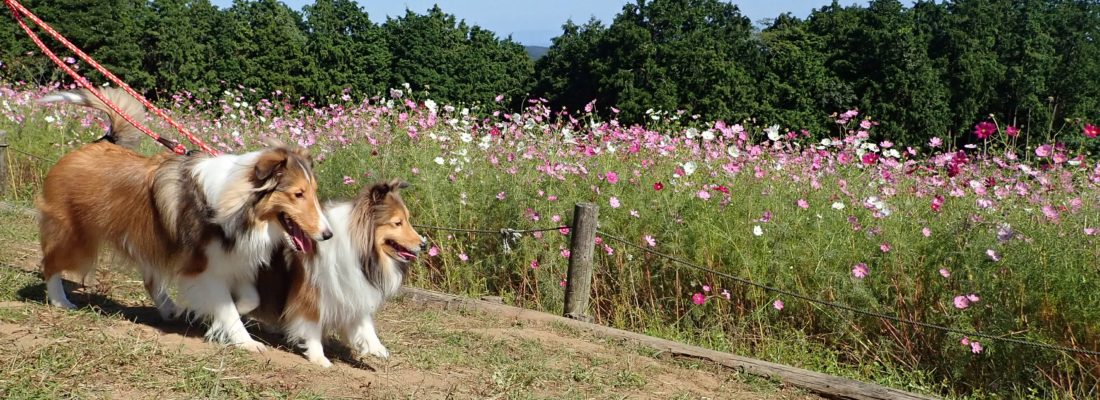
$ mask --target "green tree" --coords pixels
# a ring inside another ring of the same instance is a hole
[[[433,98],[448,101],[487,101],[497,94],[504,93],[519,94],[526,93],[534,65],[522,47],[509,38],[502,40],[490,32],[475,26],[471,27],[435,6],[423,15],[407,11],[405,16],[395,19],[388,19],[383,26],[393,59],[391,67],[391,85],[396,88],[408,83],[415,90],[428,90]]]
[[[580,109],[585,104],[598,96],[593,63],[597,55],[598,48],[606,29],[599,20],[593,18],[583,25],[576,25],[570,19],[562,27],[562,34],[552,39],[552,44],[546,54],[535,63],[535,72],[534,94],[546,97],[554,105],[575,110]]]
[[[219,10],[207,0],[153,0],[149,5],[154,15],[147,26],[145,44],[146,53],[144,66],[146,70],[153,75],[157,90],[167,93],[185,90],[194,92],[204,88],[216,87],[218,83],[217,71],[212,68],[214,60],[218,58],[215,45],[220,31],[216,29],[222,16]]]
[[[291,96],[305,95],[317,63],[306,54],[306,36],[303,29],[304,24],[299,14],[277,0],[261,0],[251,1],[237,0],[227,11],[227,19],[222,27],[226,33],[216,45],[218,52],[225,60],[220,62],[219,72],[225,74],[220,77],[231,84],[237,84],[259,91],[262,96],[279,89]]]
[[[367,13],[352,0],[317,0],[314,4],[305,6],[304,11],[308,33],[306,51],[309,57],[313,59],[318,67],[307,91],[315,98],[338,93],[346,87],[362,95],[382,94],[390,82],[389,69],[391,57],[381,28],[370,21]]]
[[[762,32],[764,63],[765,67],[761,81],[761,112],[759,117],[766,122],[783,124],[792,129],[806,129],[820,136],[827,136],[833,133],[829,131],[831,125],[824,112],[831,111],[840,111],[854,104],[855,95],[850,84],[836,77],[826,66],[826,54],[827,44],[822,37],[808,31],[807,23],[785,13],[775,19],[769,27]]]

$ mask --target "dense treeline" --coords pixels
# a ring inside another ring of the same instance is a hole
[[[647,109],[682,110],[711,119],[739,120],[752,117],[759,122],[822,133],[832,128],[828,114],[854,107],[882,122],[879,133],[910,144],[934,135],[969,139],[974,124],[993,115],[1001,124],[1016,124],[1026,134],[1044,134],[1065,124],[1068,117],[1100,120],[1100,0],[995,0],[917,1],[907,7],[897,0],[874,0],[867,6],[843,6],[836,2],[813,12],[805,20],[782,14],[758,28],[733,5],[717,0],[642,0],[626,5],[608,26],[596,20],[580,25],[568,21],[546,55],[534,63],[519,44],[458,20],[437,7],[422,14],[411,12],[378,25],[353,0],[317,0],[299,13],[275,0],[238,1],[222,10],[203,0],[33,0],[25,3],[135,86],[157,93],[244,85],[264,94],[278,89],[290,95],[320,100],[349,88],[354,96],[373,95],[409,83],[414,90],[427,89],[436,100],[459,102],[486,101],[501,93],[517,101],[530,97],[546,97],[553,105],[577,109],[592,100],[621,109],[620,118],[630,122],[641,121]],[[47,81],[63,78],[12,23],[0,28],[1,79]]]

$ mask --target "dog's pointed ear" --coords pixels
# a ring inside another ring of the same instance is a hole
[[[391,190],[395,191],[401,189],[405,189],[409,187],[411,185],[407,182],[399,179],[394,179],[389,182],[390,187],[391,185]]]
[[[382,202],[385,198],[394,188],[387,182],[381,182],[375,184],[370,187],[370,198],[372,202],[376,204]]]
[[[263,182],[268,180],[273,177],[281,176],[285,169],[288,158],[288,154],[285,148],[275,148],[264,152],[260,155],[254,167],[254,178],[259,182]]]

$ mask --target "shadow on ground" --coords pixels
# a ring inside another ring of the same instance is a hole
[[[175,334],[187,337],[202,338],[206,327],[202,322],[184,318],[165,321],[153,306],[133,306],[120,303],[102,294],[93,292],[81,283],[65,279],[63,284],[72,302],[83,310],[90,310],[102,316],[120,317],[132,322],[152,327],[162,334]],[[290,343],[280,333],[261,328],[258,323],[250,320],[246,317],[245,322],[253,338],[272,348],[296,354],[301,354],[297,346]],[[374,372],[377,369],[355,356],[351,348],[336,340],[326,340],[325,347],[328,356],[343,362],[353,367]],[[22,270],[16,270],[20,273],[35,276],[40,283],[27,285],[19,289],[16,294],[17,299],[24,302],[46,304],[46,288],[41,273]]]

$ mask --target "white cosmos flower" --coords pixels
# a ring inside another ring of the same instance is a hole
[[[778,125],[773,125],[764,130],[766,131],[769,140],[778,141],[780,138],[779,130],[780,126]]]
[[[697,167],[695,163],[691,161],[688,161],[682,165],[682,167],[685,173],[685,176],[689,176],[693,174],[697,169]]]

